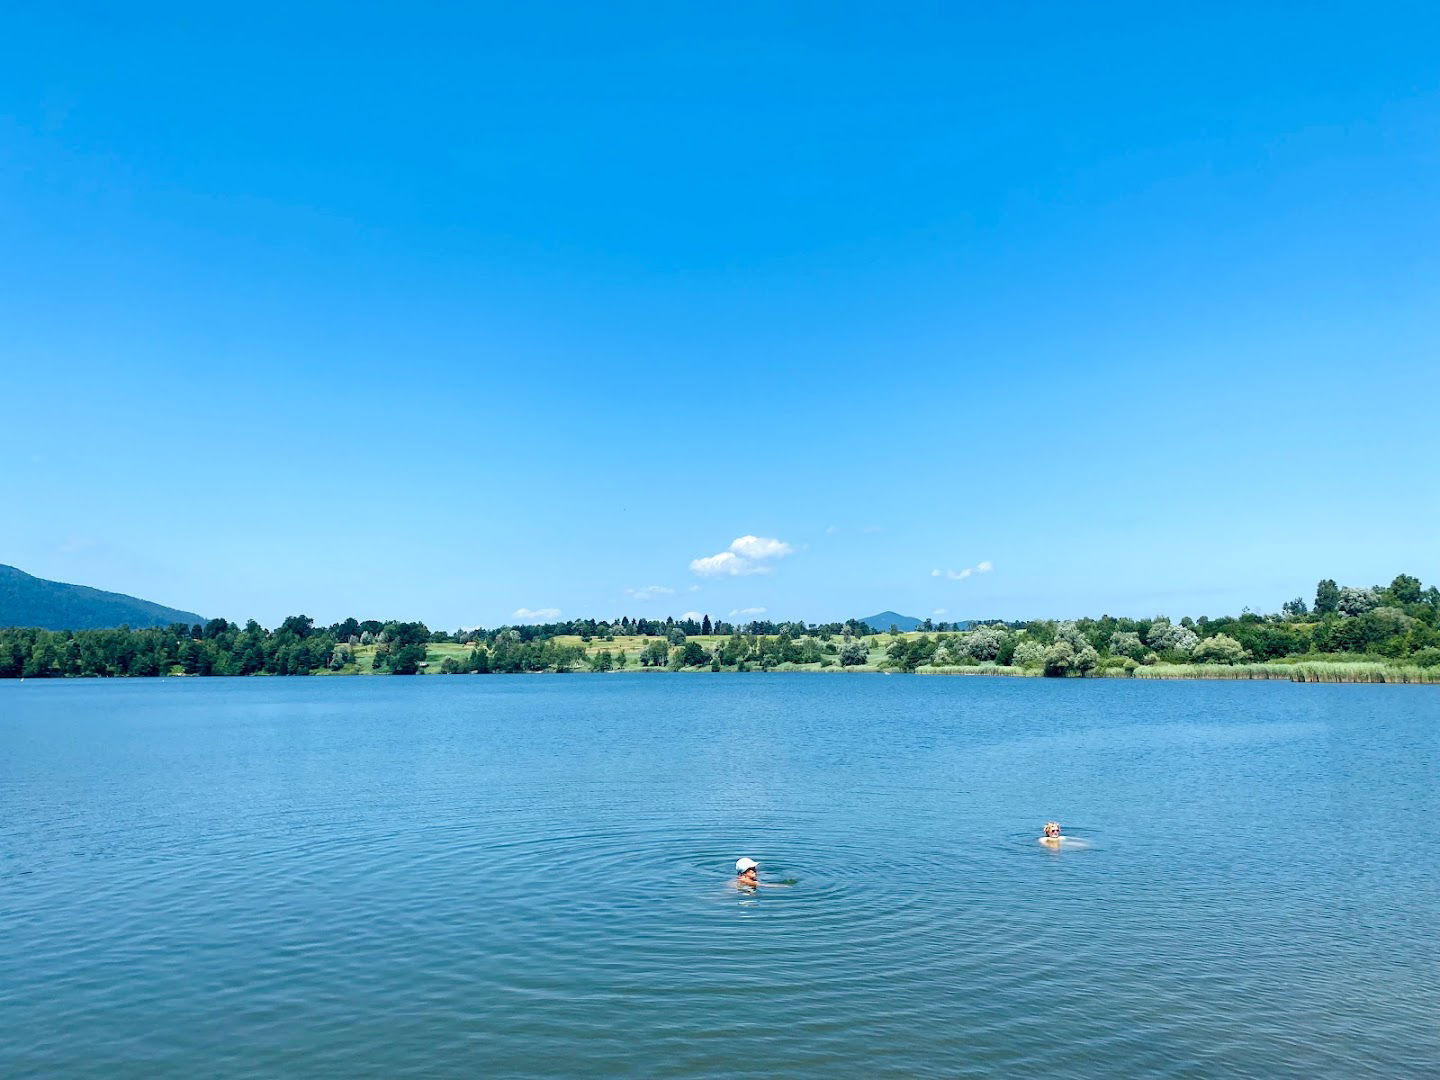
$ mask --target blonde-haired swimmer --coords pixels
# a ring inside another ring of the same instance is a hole
[[[1061,844],[1062,840],[1059,823],[1055,821],[1046,822],[1043,828],[1043,834],[1039,841],[1040,842],[1057,848]]]

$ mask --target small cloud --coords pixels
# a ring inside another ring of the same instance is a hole
[[[765,572],[767,568],[756,566],[731,552],[726,551],[715,555],[692,560],[689,567],[692,572],[704,576],[712,576],[727,575],[738,576]]]
[[[675,589],[660,585],[650,585],[642,587],[625,589],[626,596],[639,601],[647,601],[662,597],[674,596]]]
[[[861,530],[863,534],[870,535],[878,534],[885,531],[883,526],[875,525],[865,527]]]
[[[965,580],[978,573],[987,573],[993,570],[993,564],[988,561],[981,561],[974,567],[968,567],[960,570],[946,569],[934,569],[930,572],[932,577],[943,577],[949,580]]]
[[[751,607],[733,610],[729,613],[731,617],[742,616],[749,616],[762,615],[766,613],[767,609],[763,607]]]
[[[747,535],[738,538],[732,542],[729,550],[743,557],[755,560],[784,557],[794,552],[793,547],[789,544],[774,538],[764,538],[751,535]]]
[[[525,621],[535,621],[558,618],[561,614],[560,609],[555,608],[529,609],[522,606],[514,612],[512,617]]]
[[[827,535],[833,535],[838,534],[842,529],[836,525],[829,525],[825,531]]]
[[[948,613],[946,608],[937,608],[932,610],[932,616],[942,616]]]
[[[98,546],[99,542],[95,537],[72,536],[57,548],[57,553],[64,554],[78,553]]]
[[[686,591],[691,593],[701,591],[701,586],[697,584],[691,584]]]
[[[702,620],[703,616],[701,612],[695,611],[687,611],[680,617],[682,621],[686,620],[690,620],[698,622]]]
[[[766,563],[791,555],[795,549],[789,544],[778,539],[748,535],[735,538],[726,551],[692,560],[688,567],[693,573],[703,576],[741,576],[770,573],[773,568]]]

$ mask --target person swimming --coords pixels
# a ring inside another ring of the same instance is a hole
[[[739,889],[751,890],[761,887],[783,887],[784,883],[761,882],[758,878],[758,864],[750,858],[742,857],[735,863],[736,875],[734,885]]]
[[[1043,827],[1043,836],[1039,838],[1039,842],[1053,847],[1058,847],[1064,838],[1062,837],[1059,823],[1055,821],[1049,821]]]

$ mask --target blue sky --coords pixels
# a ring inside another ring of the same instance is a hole
[[[574,616],[746,611],[823,620],[893,609],[950,618],[1271,611],[1324,576],[1369,585],[1403,571],[1440,580],[1440,288],[1440,76],[1433,5],[1052,5],[461,5],[35,6],[9,9],[0,54],[1,563],[229,618],[417,617],[441,627],[510,622],[521,609]]]

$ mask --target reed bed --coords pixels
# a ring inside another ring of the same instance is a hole
[[[1037,677],[1042,673],[1037,669],[1031,669],[1003,666],[988,662],[977,665],[963,666],[929,666],[918,668],[915,673],[925,675],[983,675],[1000,676]]]
[[[1440,684],[1440,668],[1385,664],[1377,662],[1302,661],[1297,663],[1214,665],[1157,664],[1138,668],[1133,672],[1133,677],[1151,679],[1203,679],[1274,680],[1319,683],[1417,683]]]

